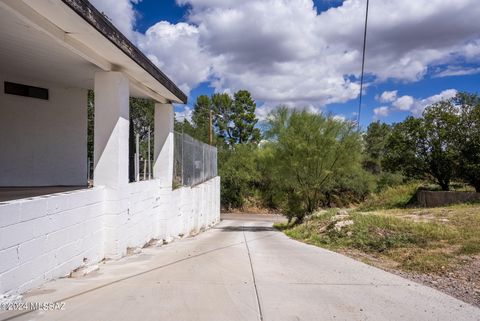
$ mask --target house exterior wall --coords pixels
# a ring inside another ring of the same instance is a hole
[[[57,185],[70,186],[81,186],[87,184],[87,91],[79,88],[67,88],[52,84],[39,82],[32,80],[9,76],[0,74],[0,146],[2,157],[0,157],[0,186],[53,186]],[[49,90],[49,100],[45,100],[5,94],[3,88],[5,81],[46,88]]]
[[[160,182],[156,180],[128,184],[121,192],[124,198],[114,203],[109,198],[109,188],[99,187],[8,202],[0,204],[0,294],[21,293],[38,286],[49,280],[69,275],[76,268],[97,263],[106,257],[118,258],[126,254],[127,248],[142,247],[152,239],[167,240],[178,237],[193,235],[218,223],[220,219],[220,178],[217,177],[194,187],[183,187],[172,191],[171,188],[161,187]],[[108,209],[116,206],[125,209],[115,225],[109,225]],[[117,253],[109,251],[108,245],[117,242]]]

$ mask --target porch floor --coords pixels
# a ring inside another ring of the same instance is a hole
[[[71,191],[75,190],[86,189],[88,186],[49,186],[47,187],[0,187],[0,202],[4,202],[9,201],[20,199],[52,194]]]

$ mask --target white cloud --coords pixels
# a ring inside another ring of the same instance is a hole
[[[185,23],[171,24],[165,21],[161,21],[149,28],[144,35],[138,35],[138,45],[157,66],[170,77],[184,91],[188,94],[190,90],[200,83],[208,80],[211,71],[212,59],[199,45],[199,30],[195,27]]]
[[[182,111],[176,112],[175,113],[175,119],[178,121],[183,122],[185,119],[189,121],[190,122],[191,120],[193,111],[191,107],[187,106],[185,106]]]
[[[447,100],[454,97],[458,92],[457,90],[453,89],[447,89],[438,94],[429,97],[424,99],[417,100],[413,106],[411,110],[412,113],[417,116],[420,116],[423,112],[426,107],[434,104],[443,100]]]
[[[134,25],[135,27],[136,14],[133,8],[133,4],[142,1],[140,0],[90,0],[91,3],[100,11],[106,15],[117,28],[131,40],[134,42],[135,38]]]
[[[377,108],[373,110],[375,118],[388,116],[391,112],[395,110],[400,111],[406,111],[411,113],[416,116],[420,116],[422,114],[426,107],[441,101],[449,99],[454,97],[459,92],[455,89],[447,89],[439,93],[426,98],[415,98],[411,96],[401,96],[391,103],[392,106],[384,106]]]
[[[346,117],[343,115],[334,115],[333,118],[335,120],[344,122],[345,120],[346,122]]]
[[[317,14],[312,0],[177,0],[178,4],[190,6],[186,23],[173,24],[160,22],[150,28],[145,35],[138,35],[138,44],[161,69],[187,92],[202,82],[208,81],[217,91],[249,89],[255,98],[266,103],[258,109],[258,114],[265,115],[277,104],[288,103],[297,106],[312,106],[317,110],[328,103],[341,103],[357,98],[359,93],[358,79],[360,71],[365,2],[361,0],[345,0],[341,6]],[[366,71],[376,83],[392,79],[403,81],[416,81],[425,76],[429,69],[460,61],[474,64],[480,62],[480,29],[478,25],[480,10],[476,0],[420,0],[410,1],[380,0],[371,2],[369,24]],[[123,31],[134,26],[135,17],[130,0],[94,0],[95,4],[102,8]],[[382,102],[393,102],[397,109],[412,110],[415,104],[409,96],[397,97],[392,95]]]
[[[373,110],[375,117],[385,117],[389,115],[390,109],[390,108],[386,106],[383,106],[381,107],[376,108]]]
[[[403,111],[407,111],[411,109],[415,102],[414,98],[411,96],[403,96],[398,98],[391,104],[398,109]]]
[[[448,66],[446,69],[439,72],[434,75],[435,78],[449,77],[452,76],[462,76],[469,75],[480,74],[480,67],[476,68],[471,68],[459,66]]]
[[[397,98],[398,91],[394,90],[396,91],[386,91],[382,93],[378,98],[377,96],[377,100],[383,103],[390,103],[396,100]]]

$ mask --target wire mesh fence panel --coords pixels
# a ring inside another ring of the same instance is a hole
[[[209,145],[194,139],[188,135],[175,132],[174,139],[175,139],[174,164],[174,186],[184,185],[185,186],[193,186],[204,182],[216,176],[217,176],[217,149]]]
[[[183,157],[183,143],[182,134],[180,133],[174,132],[174,166],[173,171],[174,169],[173,178],[173,186],[182,186],[183,184],[183,175],[182,171]]]

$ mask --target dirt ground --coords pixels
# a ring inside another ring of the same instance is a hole
[[[402,271],[396,268],[394,262],[390,262],[367,254],[363,252],[349,249],[341,251],[342,254],[364,262],[418,283],[431,287],[448,294],[463,301],[471,304],[480,307],[480,256],[470,257],[465,257],[463,264],[458,266],[454,269],[440,273],[423,273]]]

